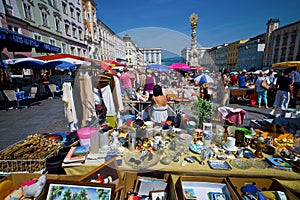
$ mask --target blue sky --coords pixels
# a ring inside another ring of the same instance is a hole
[[[279,18],[280,22],[280,27],[291,23],[300,20],[299,7],[300,9],[300,0],[224,0],[95,0],[97,7],[97,17],[116,33],[122,37],[127,33],[131,36],[133,41],[137,43],[138,47],[156,47],[165,48],[165,45],[175,45],[173,51],[178,53],[182,47],[190,47],[190,42],[191,28],[189,22],[189,16],[193,13],[198,14],[199,21],[197,29],[197,41],[199,46],[210,47],[232,42],[241,39],[246,39],[265,32],[266,28],[266,22],[271,18]]]

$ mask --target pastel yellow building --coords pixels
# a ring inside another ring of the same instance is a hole
[[[227,62],[227,69],[230,71],[237,71],[238,69],[238,53],[239,45],[244,43],[248,41],[248,39],[244,40],[239,40],[228,44]]]

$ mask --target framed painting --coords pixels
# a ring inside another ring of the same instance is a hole
[[[162,190],[158,190],[156,191],[150,191],[149,196],[152,200],[166,200],[166,191]]]
[[[115,186],[115,192],[117,192],[121,190],[124,186],[123,180],[122,178],[115,158],[112,159],[102,164],[98,167],[86,174],[82,176],[79,180],[81,182],[90,182],[97,183],[110,184],[114,184]]]
[[[76,181],[53,180],[47,180],[47,183],[45,188],[46,194],[44,199],[48,200],[57,199],[76,199],[82,197],[86,199],[104,199],[113,200],[114,198],[114,190],[115,186],[111,184],[88,183],[84,183]]]

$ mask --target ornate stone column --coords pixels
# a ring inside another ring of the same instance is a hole
[[[198,23],[198,18],[197,14],[193,13],[192,13],[189,18],[192,30],[191,39],[191,49],[189,57],[189,64],[192,68],[193,67],[199,66],[199,53],[197,49],[196,34],[196,30]]]

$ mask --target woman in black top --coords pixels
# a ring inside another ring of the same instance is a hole
[[[274,114],[278,107],[280,107],[282,111],[281,115],[284,116],[289,104],[290,99],[293,98],[292,87],[292,79],[290,76],[290,71],[289,69],[285,69],[283,75],[278,77],[275,87],[277,90],[275,98],[275,103],[274,101],[272,112],[271,110],[270,115],[274,115]]]

